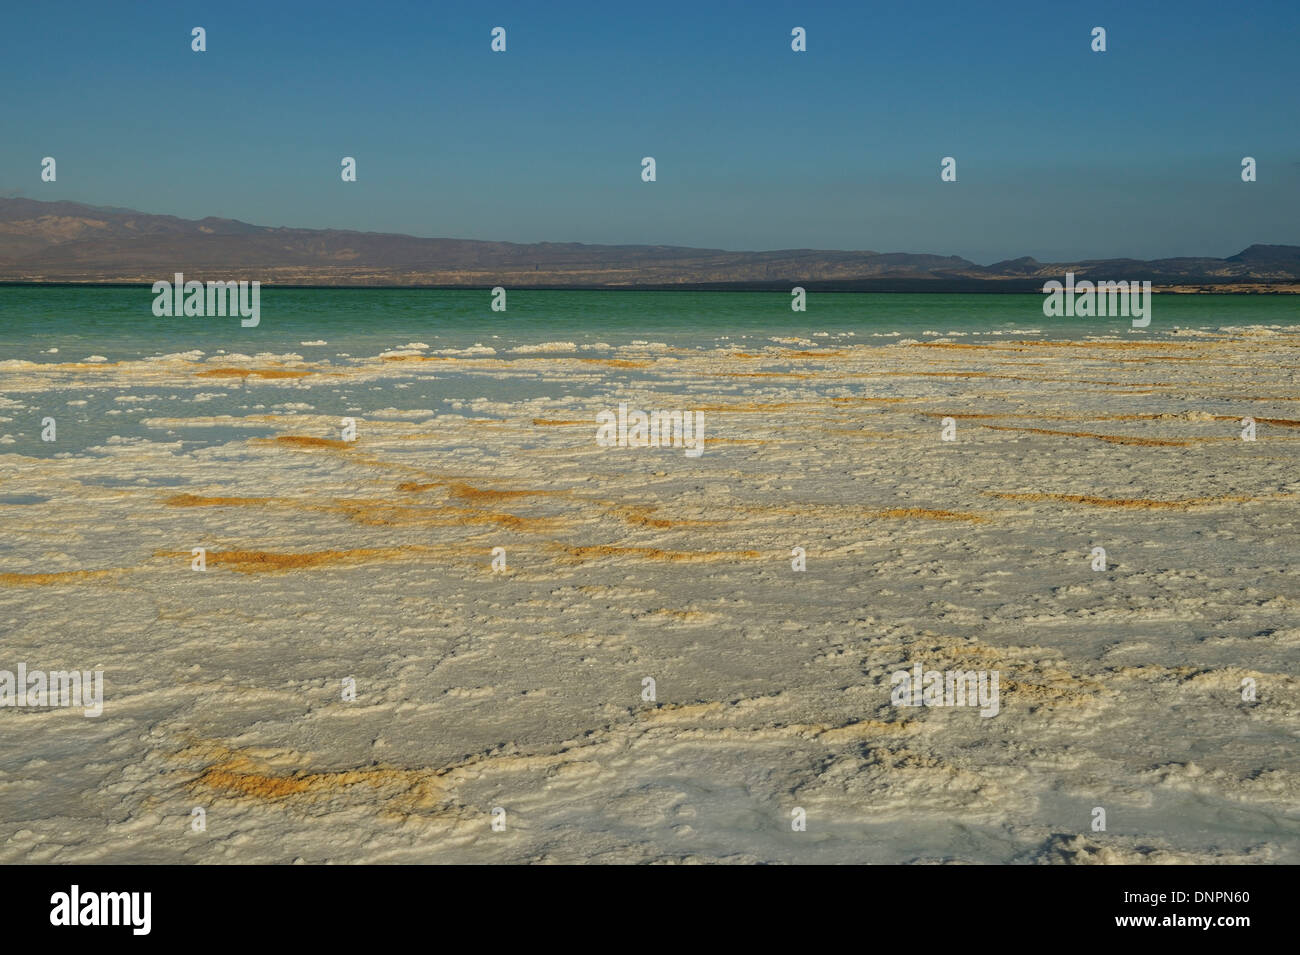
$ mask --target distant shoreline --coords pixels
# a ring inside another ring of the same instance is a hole
[[[921,282],[897,280],[874,280],[846,283],[791,280],[783,283],[692,283],[623,285],[504,284],[509,291],[694,292],[749,292],[788,293],[796,285],[811,293],[978,294],[1042,294],[1042,282],[1035,280],[991,280],[980,282],[953,280],[932,280]],[[1152,294],[1279,295],[1300,294],[1300,283],[1199,283],[1154,284]],[[503,283],[463,284],[373,284],[287,283],[261,281],[265,289],[364,291],[488,291]],[[153,281],[137,280],[34,281],[0,279],[0,287],[49,288],[152,288]],[[208,277],[208,273],[194,271],[193,278]]]
[[[498,287],[515,290],[768,291],[926,293],[1040,293],[1045,282],[1066,279],[1150,282],[1153,291],[1234,294],[1293,294],[1300,291],[1300,245],[1253,244],[1228,257],[1179,256],[1150,259],[1119,258],[1045,262],[1028,255],[984,265],[958,256],[927,253],[813,249],[743,251],[658,245],[597,245],[569,242],[524,243],[264,226],[213,217],[195,220],[66,202],[0,198],[0,283],[30,285],[149,285],[181,273],[195,281],[256,281],[267,287],[478,289]]]

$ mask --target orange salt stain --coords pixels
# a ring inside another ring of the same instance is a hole
[[[92,580],[111,576],[118,572],[113,570],[97,570],[93,571],[79,570],[71,571],[44,573],[0,573],[0,585],[11,586],[50,586],[65,583],[71,583],[81,580]]]
[[[1185,509],[1190,507],[1205,506],[1227,503],[1245,503],[1261,499],[1243,495],[1230,495],[1199,497],[1174,500],[1165,500],[1134,498],[1106,498],[1097,496],[1060,494],[1037,492],[1020,493],[1008,492],[986,492],[991,496],[1003,499],[1023,501],[1058,501],[1107,508],[1142,509]]]
[[[197,372],[196,377],[255,377],[269,379],[302,378],[311,375],[311,371],[299,371],[264,369],[247,369],[232,367],[224,367]]]
[[[998,374],[987,372],[961,372],[953,371],[937,372],[915,371],[889,371],[874,373],[873,377],[899,377],[972,378],[1043,383],[1083,384],[1145,388],[1172,388],[1177,386],[1170,383],[1144,383],[1072,378],[1022,376]]]
[[[243,506],[260,505],[274,502],[275,498],[233,497],[205,496],[183,493],[166,498],[164,502],[167,506],[180,507],[200,507]]]
[[[485,501],[497,501],[528,497],[564,495],[570,493],[565,490],[528,490],[520,489],[502,490],[477,488],[464,483],[453,482],[447,485],[450,497],[462,500]]]
[[[1166,350],[1189,349],[1202,349],[1224,344],[1220,342],[1197,343],[1187,342],[1182,343],[1164,342],[1152,343],[1130,342],[1092,342],[1070,341],[1019,340],[1013,344],[1019,346],[1093,349],[1132,350],[1142,350],[1161,349]]]
[[[400,547],[355,549],[349,550],[329,550],[295,553],[280,553],[256,550],[208,551],[205,556],[207,564],[215,566],[228,566],[233,570],[245,573],[269,572],[309,568],[328,565],[399,559],[426,552],[426,548]],[[190,552],[175,552],[161,551],[155,552],[154,557],[191,558]]]
[[[1023,412],[1011,412],[998,414],[986,413],[924,412],[918,412],[924,416],[933,418],[952,417],[956,419],[1022,419],[1029,418],[1039,420],[1062,421],[1134,421],[1157,420],[1176,420],[1179,416],[1173,414],[1151,413],[1107,414],[1048,414],[1031,411]],[[1217,416],[1226,420],[1238,420],[1229,416]]]
[[[762,557],[761,552],[752,550],[734,551],[705,551],[695,552],[673,551],[650,547],[604,545],[576,546],[557,545],[558,548],[576,559],[583,560],[605,557],[634,557],[655,561],[678,562],[708,562],[741,559],[758,559]]]
[[[338,449],[350,449],[355,446],[355,442],[348,442],[339,440],[325,439],[307,436],[289,435],[283,435],[275,437],[270,443],[299,447],[320,447]],[[268,443],[260,439],[253,439],[260,443]]]
[[[748,373],[734,372],[716,372],[714,376],[725,377],[750,378],[785,378],[808,379],[816,376],[807,373],[791,372],[773,372],[752,372]]]
[[[883,372],[881,376],[896,377],[942,377],[965,378],[971,379],[976,378],[995,378],[1015,380],[1034,380],[1032,379],[1022,379],[1015,376],[996,375],[988,372],[960,372],[956,371],[936,372],[914,371],[916,372]]]
[[[267,802],[278,802],[294,797],[317,797],[334,796],[355,789],[395,789],[421,802],[436,799],[440,796],[444,787],[434,772],[377,767],[329,772],[297,772],[286,775],[273,775],[261,764],[246,757],[235,755],[205,769],[190,784],[190,788],[212,790],[234,796]]]
[[[447,489],[449,497],[459,500],[477,501],[481,502],[510,500],[529,497],[566,496],[572,492],[567,489],[501,489],[479,488],[460,481],[434,482],[418,482],[413,481],[398,483],[397,488],[402,491],[417,492],[441,488]]]
[[[877,518],[897,518],[948,521],[962,521],[978,523],[988,521],[987,516],[974,512],[968,512],[921,508],[896,508],[868,512],[865,516]]]
[[[1254,421],[1286,427],[1300,427],[1300,421],[1292,419],[1283,419],[1254,417]],[[1216,420],[1226,420],[1239,421],[1241,418],[1234,416],[1216,416]]]
[[[648,362],[619,359],[583,358],[580,361],[587,364],[594,364],[608,367],[623,368],[642,368],[651,367],[652,363]]]
[[[388,500],[338,499],[326,502],[272,498],[247,498],[181,494],[166,498],[165,504],[178,507],[207,507],[276,505],[310,511],[340,514],[353,521],[370,526],[421,526],[436,527],[489,525],[522,531],[550,531],[562,522],[557,518],[535,518],[476,507],[455,505],[417,506],[394,503]],[[569,494],[567,490],[483,490],[458,482],[402,482],[397,489],[407,491],[420,491],[436,488],[447,488],[452,497],[474,501],[508,500],[519,497]],[[299,566],[339,559],[341,555],[382,554],[384,550],[368,551],[325,551],[320,557],[306,556],[296,565],[297,555],[289,555],[281,564]],[[249,563],[254,559],[237,556],[230,558],[233,563]],[[279,560],[272,554],[267,560],[273,564]],[[230,552],[237,555],[245,552]]]
[[[683,527],[703,527],[716,526],[727,522],[712,520],[680,519],[661,518],[653,516],[655,509],[650,507],[611,508],[610,513],[634,525],[651,527],[659,529],[667,529]]]
[[[449,506],[419,507],[391,504],[385,501],[341,501],[319,509],[339,511],[354,521],[370,526],[426,526],[433,527],[491,525],[521,531],[538,532],[554,530],[561,521],[557,518],[536,518],[470,507]]]
[[[910,402],[917,399],[901,397],[832,397],[829,401],[833,404],[890,404]]]

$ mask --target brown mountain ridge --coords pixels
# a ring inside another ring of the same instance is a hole
[[[1150,280],[1155,286],[1184,291],[1300,291],[1300,245],[1254,245],[1229,258],[1108,259],[1046,264],[1028,256],[982,266],[957,256],[801,249],[751,252],[669,246],[507,242],[415,237],[395,234],[259,226],[214,216],[198,220],[69,202],[0,197],[0,283],[151,283],[182,271],[188,279],[248,279],[278,285],[599,288],[785,289],[799,284],[811,290],[970,291],[1039,291],[1043,282],[1072,270],[1079,278]]]

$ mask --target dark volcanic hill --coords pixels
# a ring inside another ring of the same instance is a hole
[[[956,256],[860,251],[791,250],[743,252],[668,246],[606,246],[565,243],[522,244],[473,240],[420,238],[393,234],[266,227],[221,218],[190,220],[123,209],[13,198],[0,200],[0,281],[150,283],[182,271],[190,279],[256,279],[268,284],[429,286],[787,288],[797,284],[813,289],[1034,289],[1069,270],[1081,277],[1152,280],[1156,285],[1282,285],[1300,282],[1300,247],[1255,245],[1227,259],[1093,260],[1075,263],[1041,263],[1028,256],[983,267]]]

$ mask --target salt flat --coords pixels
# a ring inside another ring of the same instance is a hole
[[[183,354],[146,362],[4,362],[5,416],[28,417],[83,400],[131,409],[137,426],[85,444],[64,428],[55,454],[0,453],[0,665],[104,670],[104,715],[86,719],[78,708],[0,708],[0,862],[1300,862],[1300,596],[1297,509],[1300,504],[1300,336],[1295,331],[1243,330],[1132,340],[778,344],[699,350],[649,343],[587,358],[538,347],[525,356],[433,355],[424,347],[353,359]],[[893,706],[890,674],[914,666],[999,672],[1001,711]],[[600,447],[596,416],[619,405],[702,412],[706,450]],[[432,378],[499,382],[498,394],[425,409],[395,406],[394,396]],[[510,397],[519,381],[543,386],[549,397]],[[152,395],[179,396],[163,414],[151,410]],[[341,418],[356,419],[356,441],[341,440]],[[1257,440],[1241,440],[1243,416],[1256,420]],[[191,570],[193,548],[206,549],[206,571]],[[1092,548],[1106,549],[1106,570],[1092,569]],[[494,547],[505,548],[506,570],[491,569]],[[806,571],[792,570],[793,548],[806,552]]]

